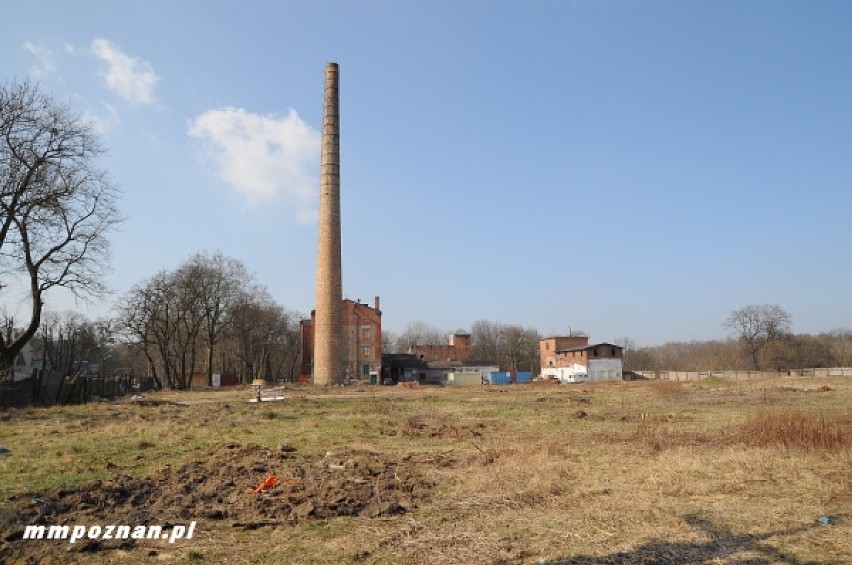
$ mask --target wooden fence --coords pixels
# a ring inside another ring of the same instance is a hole
[[[70,375],[64,375],[60,373],[45,373],[22,379],[12,378],[10,374],[0,375],[0,408],[13,407],[20,407],[36,404],[40,405],[85,403],[97,398],[113,399],[133,392],[138,386],[131,373],[124,371],[117,371],[111,374],[102,375],[97,373],[80,372]]]

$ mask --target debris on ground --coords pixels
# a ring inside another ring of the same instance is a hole
[[[248,488],[247,491],[249,492],[260,493],[264,491],[268,490],[279,484],[279,482],[275,476],[271,474],[260,484],[255,488]]]
[[[322,454],[304,455],[296,452],[288,444],[277,449],[231,443],[221,447],[202,461],[192,461],[179,465],[167,465],[145,478],[121,475],[72,488],[65,487],[14,496],[0,506],[0,563],[25,562],[52,562],[64,549],[61,542],[48,541],[36,544],[23,540],[24,526],[31,524],[175,524],[197,519],[201,527],[204,520],[230,522],[230,526],[251,529],[263,527],[284,527],[308,520],[322,520],[346,516],[374,518],[407,513],[428,496],[434,485],[423,477],[417,458],[392,456],[360,449],[339,449],[333,454],[344,470],[328,473],[328,461]],[[141,546],[145,550],[162,548],[154,540],[119,540],[122,546],[105,542],[90,547],[90,551],[129,550]],[[245,477],[266,474],[264,496],[244,496]]]

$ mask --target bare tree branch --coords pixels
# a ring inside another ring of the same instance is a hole
[[[23,273],[29,280],[31,309],[30,319],[19,335],[11,340],[0,339],[0,366],[8,366],[38,330],[46,292],[55,287],[66,288],[82,299],[98,298],[106,291],[102,279],[108,267],[109,253],[108,232],[122,220],[117,208],[118,190],[96,163],[105,152],[89,125],[31,83],[0,85],[0,229],[0,278],[11,278]]]

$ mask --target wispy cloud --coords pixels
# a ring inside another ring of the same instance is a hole
[[[129,56],[108,40],[99,38],[92,41],[90,49],[94,55],[104,61],[106,65],[101,74],[108,88],[130,103],[142,105],[150,105],[156,102],[155,88],[159,81],[159,77],[148,62],[140,58]]]
[[[103,101],[98,109],[86,108],[82,113],[82,117],[93,127],[95,132],[99,134],[105,134],[116,129],[120,126],[122,120],[118,111],[115,107]],[[83,100],[80,104],[83,106],[87,105],[87,101]]]
[[[27,40],[23,44],[23,49],[31,54],[35,58],[35,62],[33,66],[30,70],[30,74],[37,79],[41,79],[46,75],[55,72],[55,65],[53,52],[46,47]]]
[[[315,171],[318,167],[320,148],[320,133],[302,120],[295,110],[290,109],[286,116],[253,114],[243,109],[231,107],[206,111],[189,123],[188,134],[203,141],[208,156],[213,160],[222,179],[253,204],[283,198],[299,220],[305,222],[315,220],[314,195],[318,181]]]

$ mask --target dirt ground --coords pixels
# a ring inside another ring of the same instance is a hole
[[[112,479],[72,489],[57,489],[34,496],[14,496],[0,513],[0,538],[6,542],[0,549],[0,563],[51,563],[57,556],[57,546],[68,543],[54,540],[37,543],[23,539],[23,524],[162,524],[165,528],[199,519],[222,521],[235,528],[247,530],[343,516],[378,517],[406,513],[425,497],[433,486],[418,474],[416,461],[409,457],[394,461],[381,454],[360,450],[332,453],[314,457],[301,456],[288,444],[272,450],[256,445],[240,445],[233,443],[223,446],[206,460],[165,467],[151,476],[135,479],[119,473]],[[144,544],[147,540],[86,540],[68,546],[69,551],[85,553],[119,549],[132,550],[137,543]],[[260,492],[255,491],[272,474],[278,484]]]

